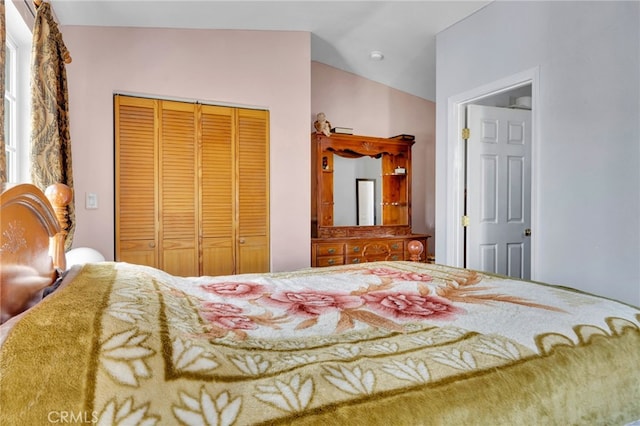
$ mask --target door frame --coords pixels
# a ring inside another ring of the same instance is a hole
[[[447,214],[446,245],[446,255],[445,264],[459,267],[463,267],[464,249],[464,234],[462,224],[462,217],[464,213],[464,192],[465,162],[464,141],[462,137],[462,130],[465,126],[466,105],[488,97],[524,86],[531,85],[532,97],[532,110],[531,141],[532,145],[531,164],[531,228],[533,232],[531,238],[531,279],[535,280],[538,275],[537,266],[537,242],[540,235],[538,207],[539,176],[539,120],[540,114],[538,110],[539,82],[539,68],[535,67],[450,97],[447,104],[447,192],[448,196],[446,210]]]

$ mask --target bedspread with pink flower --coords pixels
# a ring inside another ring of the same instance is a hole
[[[537,424],[622,423],[640,419],[640,311],[635,307],[559,287],[482,274],[468,270],[410,262],[383,262],[281,273],[184,278],[143,266],[109,262],[85,266],[16,324],[2,347],[0,387],[1,424],[40,424],[73,417],[83,423],[224,425],[237,424],[394,424]]]

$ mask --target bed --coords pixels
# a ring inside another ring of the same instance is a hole
[[[187,424],[191,425],[300,424],[372,425],[465,424],[592,424],[623,425],[640,419],[640,312],[639,308],[565,288],[420,262],[381,262],[263,274],[188,278],[173,276],[154,268],[118,262],[104,262],[76,265],[66,271],[59,249],[63,229],[48,198],[32,185],[21,185],[2,192],[2,299],[4,322],[0,328],[0,424],[96,423],[103,424]],[[57,205],[61,198],[55,190],[49,196]]]

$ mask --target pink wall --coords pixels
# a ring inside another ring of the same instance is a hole
[[[412,192],[412,224],[414,232],[434,234],[435,212],[435,104],[432,102],[317,62],[311,62],[311,114],[309,118],[311,124],[318,112],[324,112],[333,126],[352,127],[355,134],[373,136],[388,137],[400,134],[414,134],[417,140],[412,149],[413,181]],[[433,253],[433,238],[430,242],[429,252]]]
[[[272,270],[277,271],[308,266],[310,254],[309,148],[310,84],[310,35],[306,32],[190,30],[123,28],[69,26],[61,29],[74,62],[67,65],[77,221],[74,247],[89,246],[98,250],[111,260],[114,252],[113,93],[146,94],[154,97],[188,99],[214,103],[264,107],[270,110],[271,181],[271,240]],[[96,211],[84,209],[84,198],[87,191],[98,194],[99,207]]]

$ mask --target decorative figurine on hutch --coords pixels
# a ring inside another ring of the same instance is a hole
[[[321,133],[325,135],[326,136],[330,136],[331,132],[331,127],[330,123],[326,118],[325,114],[323,112],[319,112],[316,117],[316,121],[314,123],[314,127],[316,131],[316,133]]]

